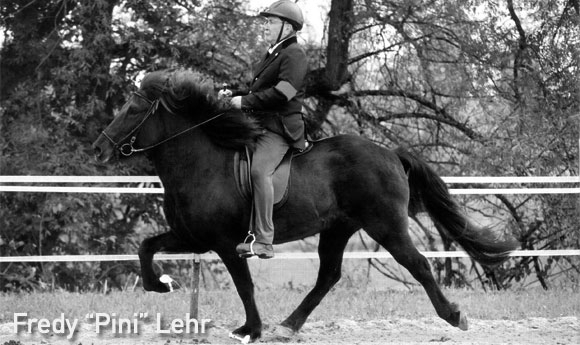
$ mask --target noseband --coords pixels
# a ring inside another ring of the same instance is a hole
[[[203,125],[225,114],[225,112],[222,112],[202,122],[177,133],[159,142],[143,148],[134,148],[133,145],[135,142],[140,129],[150,116],[156,113],[160,104],[160,100],[156,99],[153,101],[149,99],[139,91],[137,91],[132,94],[142,99],[149,104],[149,108],[143,118],[134,129],[133,129],[126,135],[122,139],[117,142],[108,135],[104,129],[102,132],[103,136],[111,142],[114,148],[118,150],[122,155],[127,157],[137,152],[142,152],[156,147],[164,143]],[[129,142],[124,142],[130,137]]]

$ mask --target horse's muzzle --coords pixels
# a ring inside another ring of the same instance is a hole
[[[92,145],[94,151],[95,159],[102,163],[106,163],[112,158],[114,149],[105,137],[101,134],[97,139]]]

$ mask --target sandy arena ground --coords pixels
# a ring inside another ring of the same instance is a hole
[[[307,322],[300,333],[288,339],[282,338],[273,334],[274,327],[266,325],[262,339],[257,343],[295,345],[313,344],[320,345],[343,344],[371,345],[384,344],[411,344],[415,345],[460,344],[464,345],[501,344],[541,345],[580,344],[580,320],[576,317],[562,317],[553,319],[541,318],[530,318],[516,321],[502,320],[469,320],[469,331],[462,331],[450,326],[440,319],[434,317],[416,320],[400,319],[394,320],[355,321],[345,319],[333,321]],[[92,323],[81,323],[79,331],[72,340],[67,340],[65,335],[53,334],[25,333],[13,334],[13,324],[0,324],[0,345],[16,345],[18,340],[21,344],[53,345],[125,345],[130,344],[153,345],[188,344],[240,344],[236,340],[228,338],[229,331],[236,325],[215,325],[204,335],[193,339],[193,335],[166,334],[157,334],[155,324],[142,325],[138,334],[129,334],[121,335],[109,333],[97,334]]]

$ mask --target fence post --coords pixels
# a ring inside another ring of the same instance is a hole
[[[194,254],[192,261],[192,273],[191,282],[192,290],[190,304],[190,318],[198,320],[199,308],[199,294],[200,272],[200,254]]]

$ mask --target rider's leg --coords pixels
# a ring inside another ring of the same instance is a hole
[[[275,170],[282,160],[289,148],[287,141],[281,136],[269,131],[267,131],[257,142],[253,155],[251,172],[254,200],[254,208],[253,215],[250,226],[256,237],[256,242],[251,249],[249,245],[245,246],[238,246],[238,251],[242,254],[246,254],[253,251],[259,256],[265,258],[273,257],[273,250],[271,245],[273,241],[274,233],[274,227],[272,218],[273,214],[274,192],[272,180],[273,176]]]

